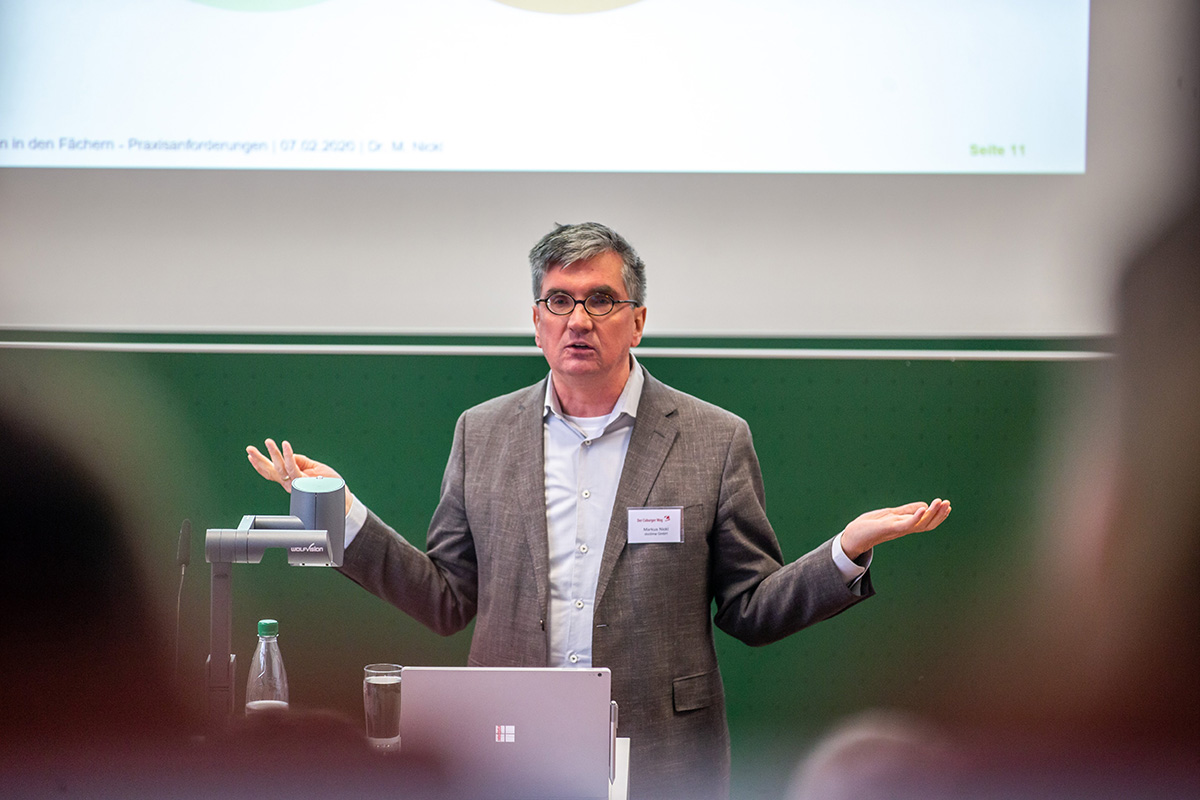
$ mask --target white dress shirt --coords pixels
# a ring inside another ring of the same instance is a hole
[[[608,528],[644,382],[643,370],[631,356],[632,370],[624,388],[610,413],[602,417],[580,418],[565,415],[554,390],[552,377],[548,382],[544,408],[545,493],[549,547],[549,667],[591,667],[594,601]]]

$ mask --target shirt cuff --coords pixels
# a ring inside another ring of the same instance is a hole
[[[855,590],[863,575],[867,572],[873,557],[873,549],[866,552],[859,556],[858,562],[849,558],[844,551],[841,542],[843,533],[839,533],[832,542],[832,555],[834,563],[843,577],[848,588]]]
[[[344,547],[349,547],[351,543],[366,522],[368,511],[365,505],[360,502],[357,496],[352,495],[352,501],[350,509],[346,515]]]

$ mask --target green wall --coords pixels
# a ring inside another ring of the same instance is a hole
[[[743,415],[753,430],[765,478],[768,509],[787,557],[793,558],[823,542],[862,510],[914,500],[949,497],[955,510],[941,530],[879,547],[871,573],[879,596],[833,619],[770,647],[754,649],[717,632],[733,737],[737,797],[776,790],[811,739],[844,715],[883,704],[921,704],[937,693],[937,665],[962,643],[992,624],[999,609],[1016,601],[1028,563],[1047,455],[1047,434],[1057,428],[1064,389],[1094,378],[1104,361],[1035,361],[689,358],[646,356],[642,363],[659,379]],[[0,349],[2,392],[68,431],[140,507],[134,530],[171,639],[178,574],[173,555],[180,520],[190,517],[196,530],[182,601],[182,657],[186,691],[198,705],[202,699],[202,663],[207,650],[208,567],[203,560],[203,529],[235,526],[243,514],[286,514],[287,496],[250,470],[243,448],[270,435],[338,468],[356,495],[416,543],[423,544],[457,414],[474,403],[541,379],[547,367],[537,356],[319,355],[44,350]],[[235,566],[235,647],[242,659],[241,684],[259,617],[278,617],[294,705],[361,716],[360,667],[372,661],[460,665],[465,663],[469,632],[443,640],[330,570],[289,568],[277,550],[261,566]]]

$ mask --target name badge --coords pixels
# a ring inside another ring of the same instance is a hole
[[[682,519],[682,507],[672,508],[628,508],[628,543],[679,543],[683,542]]]

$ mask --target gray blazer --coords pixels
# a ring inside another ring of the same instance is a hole
[[[664,385],[647,374],[610,522],[594,602],[593,665],[611,668],[613,696],[620,706],[620,734],[631,738],[630,793],[633,798],[727,797],[730,757],[723,688],[713,643],[712,623],[750,645],[764,645],[838,613],[872,593],[869,573],[861,580],[861,595],[850,592],[832,560],[829,541],[787,566],[766,515],[760,470],[747,424],[733,414]],[[458,631],[476,618],[468,663],[481,666],[547,666],[548,548],[543,459],[544,381],[471,408],[460,416],[424,554],[372,515],[345,553],[343,573],[444,636]],[[628,507],[683,507],[683,544],[628,544],[626,535]]]

